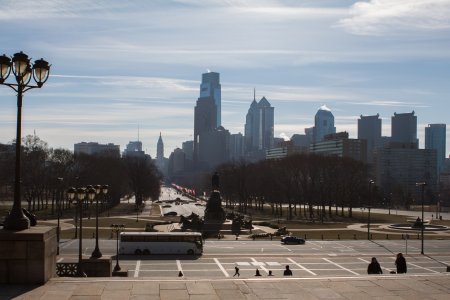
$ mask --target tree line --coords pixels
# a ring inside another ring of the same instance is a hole
[[[243,161],[227,163],[219,167],[221,193],[226,202],[226,206],[246,214],[249,208],[262,210],[265,204],[270,205],[272,214],[282,216],[282,205],[287,206],[287,219],[291,219],[295,216],[301,216],[312,219],[321,219],[338,215],[344,216],[345,208],[348,208],[348,217],[352,217],[352,211],[354,207],[364,207],[380,205],[382,198],[381,193],[375,185],[369,183],[369,177],[368,166],[361,162],[349,158],[311,154],[296,154],[282,159],[274,160],[265,160],[254,163],[250,163]]]
[[[103,203],[109,207],[118,204],[122,197],[133,195],[136,197],[136,206],[140,207],[147,198],[158,199],[160,192],[160,182],[162,177],[149,156],[132,156],[118,157],[111,155],[95,155],[79,154],[75,155],[70,150],[49,148],[47,143],[35,135],[29,135],[23,138],[21,158],[21,186],[22,200],[27,202],[27,209],[32,212],[49,209],[53,215],[57,207],[57,201],[60,200],[60,209],[66,209],[70,207],[65,191],[70,187],[84,187],[97,184],[108,185],[108,192]],[[0,145],[0,200],[13,200],[14,173],[15,169],[15,153],[13,145]]]

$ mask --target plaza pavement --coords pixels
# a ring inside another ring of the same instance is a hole
[[[0,285],[0,299],[35,299],[56,300],[65,299],[74,300],[85,299],[126,300],[155,299],[168,300],[189,299],[193,300],[220,299],[230,299],[234,300],[247,299],[351,299],[416,300],[425,300],[429,299],[446,300],[450,298],[450,272],[433,275],[409,275],[397,274],[348,277],[290,278],[273,278],[269,277],[234,279],[222,279],[218,280],[181,278],[177,280],[169,279],[150,280],[145,278],[136,279],[118,278],[56,278],[41,286],[16,286]]]

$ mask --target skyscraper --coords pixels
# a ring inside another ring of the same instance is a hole
[[[216,122],[214,128],[221,126],[221,91],[220,78],[220,74],[215,72],[210,72],[202,74],[202,82],[200,86],[200,98],[206,98],[210,97],[214,99],[214,102],[216,106]]]
[[[217,115],[216,113],[217,109],[213,98],[211,97],[207,97],[203,98],[198,98],[194,113],[194,155],[193,159],[195,168],[199,168],[202,160],[199,149],[201,148],[200,145],[203,141],[203,137],[209,132],[214,130],[216,127],[216,119]]]
[[[159,160],[163,160],[164,158],[164,146],[161,134],[161,131],[160,134],[157,144],[157,155],[156,159]]]
[[[274,139],[274,109],[264,96],[259,102],[256,102],[255,97],[251,104],[246,116],[245,133],[245,144],[246,152],[264,151],[273,147]]]
[[[124,156],[134,156],[136,157],[145,156],[144,150],[143,152],[142,149],[142,142],[140,141],[131,141],[127,144],[126,148],[123,153]]]
[[[185,154],[187,160],[193,160],[193,155],[194,145],[193,141],[189,140],[182,143],[182,149]]]
[[[438,177],[442,170],[444,165],[446,149],[446,124],[429,124],[425,129],[425,149],[435,149],[437,153],[437,167]]]
[[[202,163],[205,160],[201,157],[200,148],[205,149],[205,147],[201,147],[201,144],[205,135],[219,127],[221,122],[221,87],[219,81],[220,77],[219,73],[213,72],[210,72],[202,74],[202,82],[200,86],[200,96],[197,101],[194,113],[194,137],[193,160],[195,168],[203,168]]]
[[[167,175],[168,169],[168,159],[164,157],[164,146],[161,134],[161,132],[157,142],[157,151],[155,163],[156,167],[160,170],[163,175]]]
[[[370,164],[373,160],[373,152],[375,148],[381,146],[382,122],[383,121],[379,118],[379,114],[371,116],[360,116],[360,119],[358,119],[358,139],[363,139],[367,141],[367,160]]]
[[[334,125],[334,117],[329,108],[325,105],[324,105],[320,107],[315,116],[315,125],[313,131],[314,138],[314,142],[319,142],[323,140],[324,136],[328,134],[332,134],[336,133],[336,128]]]
[[[395,113],[391,120],[391,144],[395,145],[409,145],[415,148],[418,148],[417,129],[417,116],[414,115],[414,110],[410,113],[401,113],[399,114]]]

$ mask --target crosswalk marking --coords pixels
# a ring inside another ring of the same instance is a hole
[[[177,268],[179,272],[183,273],[183,272],[180,260],[176,260]]]
[[[135,269],[134,276],[135,278],[139,276],[139,275],[141,260],[137,260]]]
[[[409,262],[408,263],[408,264],[418,268],[422,269],[435,273],[440,273],[440,272],[427,268],[423,267],[413,263]]]
[[[214,258],[208,259],[204,262],[200,261],[186,261],[176,260],[160,262],[144,260],[125,261],[121,264],[130,270],[129,276],[134,278],[150,276],[154,277],[160,274],[168,274],[165,276],[174,276],[181,270],[183,274],[186,272],[191,276],[201,276],[204,274],[209,274],[213,277],[231,277],[228,271],[232,269],[231,265],[239,266],[242,271],[246,270],[246,275],[253,277],[255,269],[259,269],[262,275],[268,274],[269,270],[276,273],[283,270],[286,264],[291,264],[292,269],[304,271],[309,274],[293,274],[296,276],[323,276],[331,272],[340,274],[349,273],[353,276],[360,276],[366,273],[366,269],[362,264],[369,262],[366,257],[354,257],[353,260],[343,260],[332,257],[298,261],[298,259],[286,257],[277,261],[272,258],[267,257],[260,262],[259,257],[246,257],[247,261],[236,262],[230,259]],[[442,272],[442,265],[437,266],[435,261],[428,259],[425,261],[421,258],[414,262],[408,261],[408,265],[411,266],[409,273],[416,274],[438,274]],[[387,274],[391,270],[395,270],[395,267],[389,269],[382,267]],[[442,261],[447,261],[449,257],[443,257]]]
[[[217,258],[214,258],[214,260],[218,266],[225,276],[226,277],[230,277],[230,276],[226,270],[224,268]]]
[[[331,264],[332,264],[339,267],[340,268],[349,272],[355,275],[360,275],[360,274],[355,272],[340,265],[326,258],[321,258],[324,260],[330,263]]]
[[[292,259],[291,258],[287,258],[287,260],[288,260],[296,265],[302,269],[315,276],[317,276],[317,274],[306,268],[300,264],[296,262]]]
[[[255,261],[257,260],[254,258],[252,258],[252,262],[253,261],[252,263],[254,266],[258,266],[260,268],[268,274],[268,270],[263,266],[266,265],[262,262]]]

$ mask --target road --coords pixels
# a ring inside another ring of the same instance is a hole
[[[395,269],[394,261],[396,253],[400,252],[407,253],[408,274],[433,274],[446,272],[446,265],[450,265],[450,242],[436,240],[426,241],[425,248],[426,255],[420,255],[420,240],[408,240],[408,248],[406,252],[406,241],[309,241],[304,245],[282,245],[277,241],[226,241],[206,240],[204,247],[204,253],[201,257],[179,256],[120,256],[120,266],[129,272],[128,277],[177,277],[180,271],[186,276],[197,278],[225,278],[233,276],[235,265],[240,269],[240,276],[244,278],[253,277],[258,268],[263,276],[267,276],[269,269],[273,272],[274,276],[280,276],[286,265],[290,266],[295,276],[302,277],[333,276],[357,276],[366,274],[367,266],[372,256],[377,256],[385,274]],[[62,243],[60,261],[77,261],[78,244],[75,239]],[[115,241],[107,240],[101,240],[100,248],[104,255],[115,255]],[[82,249],[87,256],[92,252],[94,244],[92,240],[86,240],[82,242],[86,248]]]

